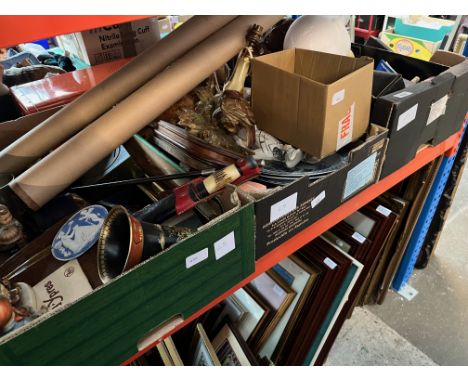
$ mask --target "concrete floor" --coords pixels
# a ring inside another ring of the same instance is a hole
[[[327,365],[388,365],[431,364],[448,365],[468,365],[468,166],[464,173],[435,253],[426,269],[416,270],[408,284],[417,290],[418,294],[410,301],[391,291],[383,305],[368,306],[355,313],[343,329],[330,354]],[[366,354],[366,350],[373,349],[373,355]],[[363,325],[367,320],[370,325]]]

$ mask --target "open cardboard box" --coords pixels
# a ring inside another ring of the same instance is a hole
[[[317,158],[322,158],[333,153],[347,144],[360,138],[365,132],[369,123],[372,81],[372,59],[366,57],[356,58],[300,49],[290,49],[259,57],[254,60],[252,76],[252,106],[258,127],[289,144],[299,148]]]
[[[402,74],[404,78],[411,79],[418,75],[422,81],[401,90],[379,97],[374,100],[371,116],[371,122],[389,128],[389,140],[386,158],[382,171],[382,178],[397,170],[414,158],[420,146],[426,144],[438,144],[459,130],[468,107],[468,61],[464,61],[451,67],[432,62],[423,61],[381,49],[357,44],[353,44],[352,48],[356,56],[369,56],[373,58],[376,65],[382,59],[387,61],[397,72]]]
[[[264,195],[254,195],[257,200],[255,204],[256,246],[256,259],[260,258],[273,249],[335,209],[341,204],[367,187],[378,181],[387,145],[387,129],[376,125],[371,124],[367,132],[367,136],[360,143],[348,153],[349,163],[343,168],[317,181],[310,183],[308,178],[304,177],[284,187],[278,187],[270,190]]]
[[[125,361],[134,354],[148,340],[148,336],[155,333],[166,333],[171,326],[164,326],[173,318],[177,318],[177,323],[193,314],[217,297],[254,272],[254,209],[252,200],[238,193],[236,187],[228,185],[219,197],[226,208],[226,212],[199,228],[196,233],[102,286],[97,279],[97,269],[88,268],[97,265],[95,246],[77,260],[86,273],[93,290],[71,303],[59,306],[23,327],[0,337],[0,365],[110,365]],[[49,111],[34,114],[0,125],[0,131],[7,126],[1,135],[3,145],[11,142],[23,133],[29,130],[53,113]],[[46,276],[60,268],[65,263],[54,260],[51,253],[46,265],[38,263],[38,272],[29,272],[25,281],[32,284],[44,281]],[[40,242],[34,241],[22,249],[25,259],[43,249],[47,250],[55,233],[61,227],[59,222],[52,230],[44,233],[47,237]],[[15,267],[18,263],[11,263],[6,267],[0,265],[0,271],[2,275]]]

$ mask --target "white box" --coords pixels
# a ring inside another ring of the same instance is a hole
[[[91,65],[95,65],[127,57],[131,57],[140,53],[156,41],[160,40],[160,30],[157,16],[128,23],[107,26],[71,34],[58,36],[57,41],[61,48],[70,52],[78,57],[83,61]]]

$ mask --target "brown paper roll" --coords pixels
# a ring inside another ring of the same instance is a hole
[[[11,188],[33,211],[38,209],[77,179],[117,147],[153,120],[161,113],[205,79],[213,72],[234,56],[245,44],[245,37],[250,25],[259,24],[266,30],[281,18],[280,16],[240,16],[195,47],[154,78],[72,138],[10,183]]]
[[[107,111],[113,106],[151,79],[176,59],[228,23],[237,17],[235,16],[194,16],[167,37],[157,41],[154,45],[143,52],[122,68],[97,86],[93,88],[55,114],[44,121],[0,152],[0,173],[6,173],[19,174],[38,159],[76,133]]]

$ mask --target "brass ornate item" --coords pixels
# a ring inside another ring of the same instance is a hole
[[[24,243],[24,237],[22,225],[13,217],[10,211],[7,206],[0,204],[0,254],[9,254],[9,252],[19,249]]]

